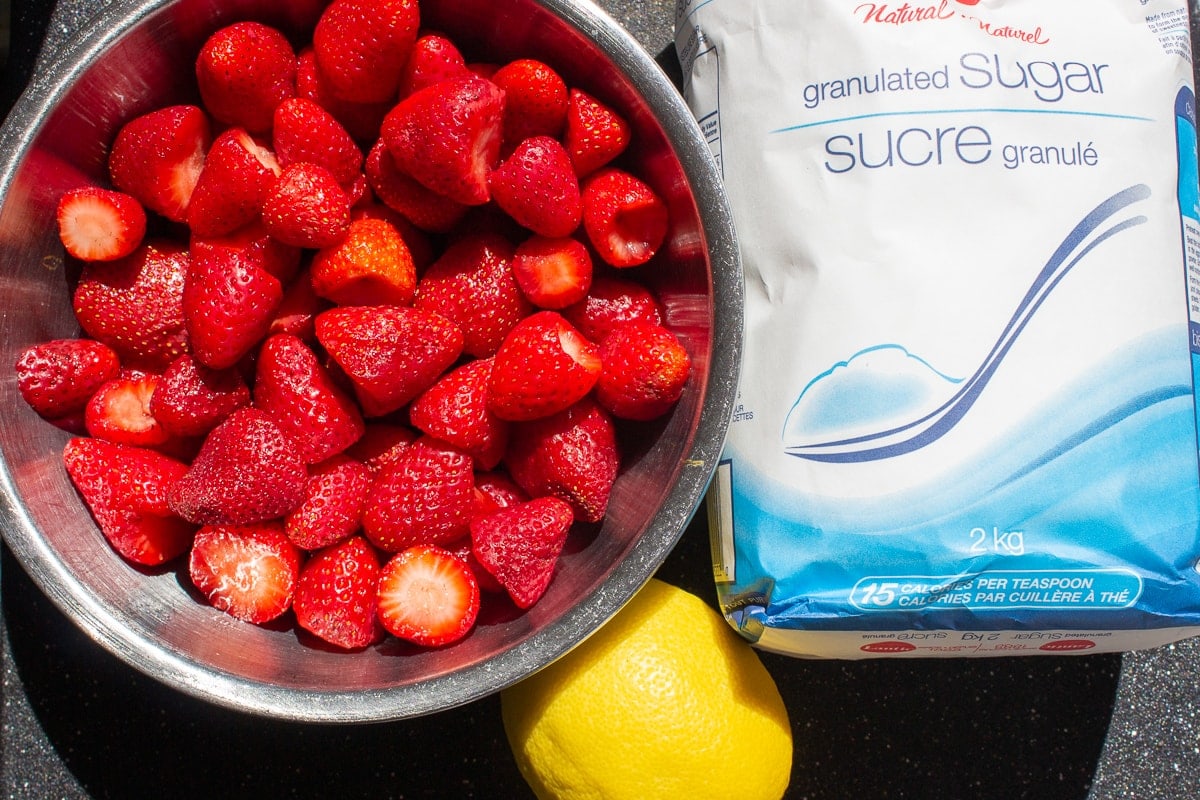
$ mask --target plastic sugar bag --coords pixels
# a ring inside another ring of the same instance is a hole
[[[1175,0],[943,0],[926,3],[871,3],[854,0],[686,0],[679,5],[676,32],[686,95],[722,169],[738,229],[746,273],[746,339],[738,405],[709,500],[718,591],[730,623],[765,649],[813,657],[980,655],[1110,651],[1156,645],[1200,632],[1200,497],[1195,382],[1200,355],[1200,217],[1188,8]]]

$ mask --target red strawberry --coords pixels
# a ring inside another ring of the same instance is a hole
[[[85,261],[110,261],[128,256],[140,245],[145,234],[147,221],[145,211],[139,201],[129,194],[87,185],[64,193],[58,203],[56,215],[60,240],[70,256]]]
[[[600,343],[616,327],[635,320],[642,320],[660,325],[664,319],[658,300],[651,291],[642,284],[627,279],[604,276],[596,276],[586,298],[562,310],[562,315],[593,342]]]
[[[478,615],[480,600],[479,587],[474,575],[464,562],[442,548],[422,545],[410,548],[393,556],[383,567],[378,591],[378,614],[385,629],[395,636],[423,646],[438,647],[460,640],[473,628]]]
[[[298,625],[323,640],[346,650],[363,648],[381,639],[384,633],[378,614],[378,590],[381,571],[378,556],[362,537],[353,537],[317,553],[304,564],[299,573],[293,604]]]
[[[284,243],[303,248],[319,248],[337,243],[344,235],[350,221],[350,199],[333,174],[323,167],[299,161],[286,167],[265,199],[262,212],[263,223],[269,233]]]
[[[678,400],[686,385],[690,371],[690,361],[686,350],[674,334],[660,325],[639,321],[622,326],[610,334],[601,344],[600,353],[603,369],[596,386],[595,396],[598,403],[616,417],[634,420],[650,420],[665,414]]]
[[[526,138],[542,135],[558,138],[563,131],[567,112],[568,92],[565,82],[553,68],[537,59],[521,58],[500,66],[492,75],[491,80],[505,92],[504,132],[505,152],[509,152]]]
[[[488,390],[488,407],[499,417],[514,421],[529,420],[549,416],[568,408],[590,392],[601,372],[601,363],[597,348],[555,311],[540,311],[526,318],[516,325],[497,351]]]
[[[272,520],[256,524],[236,525],[208,525],[197,531],[189,558],[189,576],[196,587],[208,600],[213,607],[243,621],[260,624],[276,619],[291,607],[301,563],[301,553],[284,535],[281,521]]]
[[[203,238],[226,235],[258,219],[266,197],[282,170],[274,153],[241,128],[230,128],[218,135],[210,148],[187,210],[187,222],[194,234]]]
[[[343,451],[364,433],[363,418],[352,398],[332,380],[320,363],[315,353],[298,338],[287,334],[277,334],[267,339],[259,349],[253,393],[255,407],[265,412],[296,445],[301,459],[310,464],[321,462]]]
[[[336,97],[325,77],[317,67],[314,53],[310,47],[301,51],[297,58],[296,75],[296,95],[314,101],[335,117],[356,141],[365,142],[376,140],[384,117],[394,104],[391,100],[374,103],[357,103]]]
[[[169,495],[170,508],[180,517],[202,525],[239,525],[256,523],[286,515],[302,502],[308,473],[295,445],[263,411],[250,407],[235,411],[209,433],[185,475],[174,485]]]
[[[506,448],[508,433],[508,423],[492,414],[487,408],[487,389],[492,370],[491,358],[471,361],[448,373],[411,403],[408,416],[414,427],[461,450],[474,458],[481,469],[490,470],[498,464]]]
[[[558,141],[548,136],[539,136],[523,140],[508,158],[489,174],[488,183],[492,198],[498,206],[521,225],[541,235],[549,237],[566,237],[580,225],[582,211],[580,187],[566,152]]]
[[[129,373],[115,378],[102,385],[91,398],[85,411],[85,427],[92,437],[125,445],[153,448],[167,443],[170,438],[169,431],[156,420],[150,410],[151,399],[159,380],[157,375],[152,373]]]
[[[315,319],[318,314],[332,306],[330,302],[318,296],[313,288],[310,273],[305,271],[288,285],[267,334],[285,333],[293,335],[307,342],[315,342]]]
[[[339,305],[410,305],[414,294],[416,281],[416,268],[404,238],[394,226],[383,219],[369,218],[351,221],[343,241],[317,252],[311,267],[311,280],[315,293]]]
[[[442,442],[425,437],[416,441],[378,475],[368,493],[363,515],[363,528],[368,538],[383,551],[395,552],[416,544],[443,544],[465,536],[476,506],[472,459],[466,454]]]
[[[356,102],[383,102],[395,97],[401,69],[416,38],[420,20],[417,0],[334,0],[323,12],[313,32],[313,48],[317,65],[336,97]]]
[[[219,370],[233,366],[254,349],[266,334],[283,297],[283,288],[278,278],[267,271],[252,249],[229,246],[217,240],[209,240],[202,246],[194,246],[183,294],[183,313],[194,357],[208,368]]]
[[[343,188],[350,188],[362,173],[363,154],[349,133],[335,117],[314,101],[303,97],[295,97],[284,101],[275,108],[272,136],[273,147],[281,165],[285,167],[293,163],[305,162],[321,166],[328,170]]]
[[[417,272],[424,271],[435,259],[435,250],[429,234],[415,226],[412,222],[395,210],[379,202],[363,202],[352,209],[352,222],[367,219],[383,220],[392,226],[400,236],[408,250]]]
[[[417,432],[405,426],[381,421],[368,421],[363,436],[346,450],[346,455],[362,462],[368,469],[373,478],[387,466],[395,462],[418,437]]]
[[[83,330],[90,336],[110,346],[119,356],[123,365],[157,372],[187,350],[188,341],[184,323],[182,299],[189,258],[186,248],[167,240],[152,240],[145,243],[126,258],[102,264],[88,264],[84,266],[73,296],[73,311]]]
[[[70,478],[82,496],[102,533],[116,552],[133,563],[150,566],[162,564],[184,553],[191,543],[194,526],[173,515],[166,501],[168,492],[187,470],[187,465],[155,451],[88,438],[77,438],[69,440],[63,451],[63,462]]]
[[[195,64],[195,72],[203,105],[215,119],[230,126],[241,127],[256,134],[265,134],[271,130],[273,108],[295,93],[295,54],[289,41],[279,30],[258,22],[240,21],[219,29],[208,38],[202,47]]]
[[[399,86],[399,96],[403,98],[423,88],[443,80],[462,77],[469,74],[463,56],[451,40],[439,34],[430,33],[419,37],[413,45],[400,75]]]
[[[367,493],[372,483],[372,476],[366,465],[345,455],[336,455],[310,469],[303,502],[285,517],[285,533],[296,545],[305,550],[318,550],[346,539],[360,527]]]
[[[571,237],[549,238],[535,235],[518,245],[512,263],[513,275],[526,297],[536,306],[547,309],[563,309],[583,300],[591,287],[593,268],[590,254],[582,243]]]
[[[302,248],[286,244],[272,237],[260,221],[254,221],[227,235],[208,237],[192,235],[190,246],[193,259],[199,251],[208,248],[227,248],[242,252],[245,257],[257,264],[284,284],[290,284],[300,269]]]
[[[527,501],[532,498],[522,489],[503,471],[494,471],[478,472],[475,477],[475,484],[477,496],[476,516],[486,515],[498,510]]]
[[[108,165],[111,179],[116,188],[137,198],[146,209],[160,214],[172,221],[183,222],[186,218],[186,211],[203,166],[205,156],[211,141],[210,123],[205,113],[195,105],[175,105],[152,111],[131,120],[119,130],[109,153]]]
[[[491,574],[488,570],[481,565],[472,551],[472,543],[470,534],[457,541],[444,546],[447,551],[466,564],[474,576],[479,587],[480,593],[506,594],[506,590]]]
[[[377,417],[399,409],[431,385],[445,369],[455,362],[462,351],[463,337],[457,326],[437,313],[416,308],[396,306],[357,306],[333,308],[320,314],[315,321],[317,339],[352,382],[365,417]]]
[[[604,515],[619,465],[614,426],[611,418],[589,397],[574,406],[549,418],[515,425],[512,430],[505,463],[514,481],[533,497],[551,495],[559,497],[571,505],[577,520],[597,523]]]
[[[556,497],[540,497],[473,520],[471,524],[472,552],[480,564],[502,585],[519,608],[529,608],[544,594],[549,585],[573,520],[573,511],[567,503]]]
[[[507,239],[495,234],[466,234],[452,242],[437,261],[428,268],[418,283],[413,306],[443,315],[461,328],[464,339],[463,350],[468,355],[483,358],[492,356],[512,328],[533,309],[521,291],[511,270],[511,260],[514,248]]]
[[[251,403],[251,392],[241,374],[236,369],[214,370],[201,364],[190,355],[184,354],[171,363],[159,378],[150,400],[149,409],[153,417],[171,434],[178,437],[192,437],[205,435],[234,411]]]
[[[381,138],[369,151],[365,167],[367,177],[371,187],[380,201],[403,216],[419,229],[432,232],[447,232],[461,220],[468,209],[466,205],[430,190],[405,173],[400,171],[385,143]]]
[[[414,93],[403,100],[385,116],[380,134],[400,170],[435,192],[467,205],[483,205],[489,198],[487,182],[488,174],[498,161],[501,143],[504,94],[494,83],[473,75],[439,82]]]
[[[566,125],[563,137],[563,142],[578,176],[582,178],[610,162],[625,151],[631,140],[631,127],[615,110],[580,89],[571,89],[569,93]]]
[[[668,227],[668,210],[664,201],[644,182],[630,173],[612,167],[593,175],[583,184],[583,224],[591,243],[603,260],[614,267],[623,268],[644,264],[652,258],[664,241]]]
[[[94,392],[102,385],[117,376],[120,367],[118,355],[108,346],[98,341],[81,339],[56,339],[30,346],[21,351],[14,368],[17,380],[17,387],[23,399],[40,415],[48,419],[57,419],[82,412]]]

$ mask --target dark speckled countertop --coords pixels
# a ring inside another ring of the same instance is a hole
[[[808,800],[867,798],[1170,800],[1200,797],[1200,643],[1187,642],[1151,651],[1117,655],[942,661],[813,662],[763,655],[790,709],[796,744],[795,767],[788,798]],[[517,798],[530,796],[514,765],[500,725],[498,701],[494,696],[451,711],[411,721],[352,727],[308,726],[251,718],[202,703],[150,680],[103,651],[62,616],[4,549],[0,572],[3,685],[0,791],[13,800],[174,797]],[[44,53],[52,53],[105,2],[101,0],[15,0],[11,52],[0,85],[2,108],[7,109]],[[664,0],[602,0],[601,4],[620,20],[668,70],[677,69],[671,48],[673,4]],[[659,576],[714,601],[705,525],[700,515],[660,571]]]

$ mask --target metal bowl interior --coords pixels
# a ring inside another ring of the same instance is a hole
[[[669,200],[672,222],[664,259],[646,275],[664,302],[667,320],[693,356],[694,374],[685,395],[669,417],[625,434],[623,467],[603,524],[573,529],[555,579],[543,599],[527,612],[486,611],[469,637],[444,649],[419,651],[394,639],[350,655],[314,645],[289,625],[258,627],[236,621],[197,600],[180,568],[135,570],[107,546],[61,467],[61,450],[69,435],[37,417],[20,399],[11,366],[0,373],[0,401],[7,410],[0,422],[0,522],[6,542],[40,588],[81,628],[127,663],[174,688],[236,710],[301,721],[348,722],[394,720],[457,706],[501,689],[562,655],[615,613],[662,562],[695,512],[719,457],[734,400],[741,335],[741,271],[731,219],[708,148],[676,90],[642,48],[598,7],[573,0],[422,0],[423,24],[450,33],[474,59],[540,58],[559,67],[567,80],[624,110],[636,130],[629,161]],[[27,89],[0,132],[0,363],[12,365],[21,349],[36,342],[79,334],[71,310],[69,279],[53,224],[57,196],[72,185],[105,182],[105,151],[124,120],[168,103],[195,102],[192,60],[203,40],[221,25],[252,18],[278,26],[301,41],[325,3],[310,0],[189,0],[115,2]]]

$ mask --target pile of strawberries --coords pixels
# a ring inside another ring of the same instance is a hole
[[[472,631],[484,596],[527,609],[546,592],[571,526],[601,520],[619,467],[617,424],[659,417],[673,407],[689,378],[689,356],[664,324],[659,301],[628,269],[652,264],[668,230],[668,208],[653,189],[621,164],[632,130],[618,112],[533,58],[498,64],[468,61],[450,39],[422,28],[416,0],[334,0],[323,12],[309,41],[296,46],[278,29],[246,20],[210,36],[194,62],[201,105],[171,105],[132,119],[118,132],[109,152],[110,185],[67,190],[58,207],[59,238],[80,267],[72,304],[83,335],[29,346],[14,366],[23,397],[41,416],[74,433],[63,453],[65,468],[112,548],[134,565],[158,566],[186,557],[189,578],[215,608],[260,624],[293,612],[298,627],[342,649],[363,648],[390,634],[430,647],[455,641]]]

